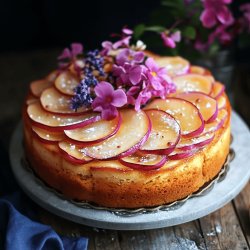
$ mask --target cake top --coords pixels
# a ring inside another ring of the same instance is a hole
[[[176,92],[176,87],[166,68],[158,65],[153,58],[148,55],[144,51],[146,47],[142,41],[137,41],[135,45],[131,45],[131,36],[133,32],[130,29],[124,28],[121,35],[117,35],[118,39],[116,42],[104,41],[102,44],[102,50],[94,50],[85,52],[82,45],[77,43],[71,44],[71,48],[65,48],[59,58],[59,69],[62,71],[70,70],[79,77],[80,81],[74,90],[74,95],[71,101],[71,109],[76,110],[82,107],[87,108],[91,108],[95,111],[100,112],[103,119],[110,120],[118,115],[117,108],[123,107],[128,105],[133,106],[136,111],[139,111],[151,98],[158,97],[165,99],[171,93]],[[188,70],[188,67],[181,72],[184,73]]]
[[[30,93],[26,101],[27,106],[25,114],[29,119],[32,132],[40,141],[47,144],[57,152],[61,152],[63,158],[75,164],[86,164],[99,165],[104,159],[106,165],[120,168],[127,167],[142,170],[155,170],[168,165],[169,161],[182,159],[193,155],[211,142],[229,117],[227,99],[224,93],[224,85],[216,81],[208,70],[200,67],[191,65],[188,61],[180,57],[162,57],[145,50],[145,46],[140,40],[134,45],[130,45],[132,31],[124,28],[118,41],[113,43],[106,41],[102,43],[103,49],[84,52],[82,44],[73,43],[70,48],[65,48],[59,58],[59,68],[43,79],[32,82],[30,86]]]

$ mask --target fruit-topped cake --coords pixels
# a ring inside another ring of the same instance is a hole
[[[224,85],[216,80],[208,70],[191,64],[181,57],[169,57],[161,56],[145,50],[145,46],[141,41],[131,42],[132,31],[124,28],[117,42],[104,41],[100,50],[84,51],[82,44],[72,44],[70,48],[66,48],[58,58],[60,67],[42,79],[32,82],[23,110],[24,138],[26,157],[35,173],[49,186],[62,193],[66,198],[87,202],[106,207],[123,208],[151,207],[169,203],[183,198],[197,191],[219,173],[229,152],[230,136],[230,104],[224,90]]]

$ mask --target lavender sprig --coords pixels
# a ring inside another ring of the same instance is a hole
[[[92,98],[90,89],[91,81],[90,79],[83,79],[80,83],[75,89],[75,94],[74,96],[71,100],[71,108],[76,111],[79,108],[83,106],[89,107],[93,101],[93,98]]]
[[[83,68],[84,78],[80,83],[75,89],[75,94],[71,101],[71,108],[76,111],[79,108],[83,106],[89,107],[92,103],[93,101],[93,97],[91,94],[91,89],[92,89],[98,84],[98,80],[96,78],[93,74],[93,71],[98,71],[98,72],[100,76],[104,76],[105,75],[103,67],[104,58],[100,56],[99,50],[95,49],[97,50],[89,51],[86,55],[86,56],[84,60],[84,66]]]
[[[93,73],[94,70],[98,71],[101,77],[105,75],[103,67],[104,59],[100,54],[98,49],[94,49],[96,50],[90,51],[88,52],[85,59],[85,65],[83,70],[85,75],[87,76]]]

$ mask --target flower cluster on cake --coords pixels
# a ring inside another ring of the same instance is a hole
[[[118,41],[112,42],[108,41],[102,42],[102,50],[84,51],[81,44],[73,43],[70,49],[66,48],[59,57],[59,68],[43,79],[32,82],[23,111],[24,137],[26,157],[37,175],[49,185],[61,192],[68,198],[95,203],[102,206],[131,208],[161,205],[183,198],[197,190],[217,175],[223,165],[229,151],[230,137],[230,105],[222,83],[216,81],[208,70],[191,64],[181,57],[162,57],[146,50],[146,46],[140,40],[131,45],[132,31],[124,27]]]

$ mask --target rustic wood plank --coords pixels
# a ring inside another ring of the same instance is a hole
[[[38,208],[38,212],[40,220],[45,224],[49,225],[58,233],[65,236],[72,237],[77,237],[81,236],[89,239],[88,250],[120,250],[118,232],[114,230],[106,230],[97,228],[89,227],[72,222],[57,216],[39,207]]]
[[[194,221],[180,225],[174,227],[174,230],[176,237],[181,238],[185,243],[187,246],[189,243],[190,247],[193,243],[194,247],[191,249],[195,249],[196,246],[198,250],[199,249],[206,249],[205,241],[203,237],[203,233],[200,226],[199,220],[196,220]]]
[[[217,249],[215,250],[224,249],[248,249],[248,245],[246,241],[241,228],[237,217],[234,210],[232,203],[229,203],[221,209],[207,216],[200,219],[202,231],[205,239],[205,243],[208,249]]]
[[[150,241],[148,237],[147,236],[146,231],[142,230],[136,231],[132,230],[134,231],[119,231],[119,240],[120,246],[122,250],[150,250],[153,248],[150,248]]]
[[[235,198],[233,202],[236,212],[237,215],[241,224],[242,229],[248,243],[248,247],[250,244],[250,182],[248,182],[246,186],[240,194]]]

